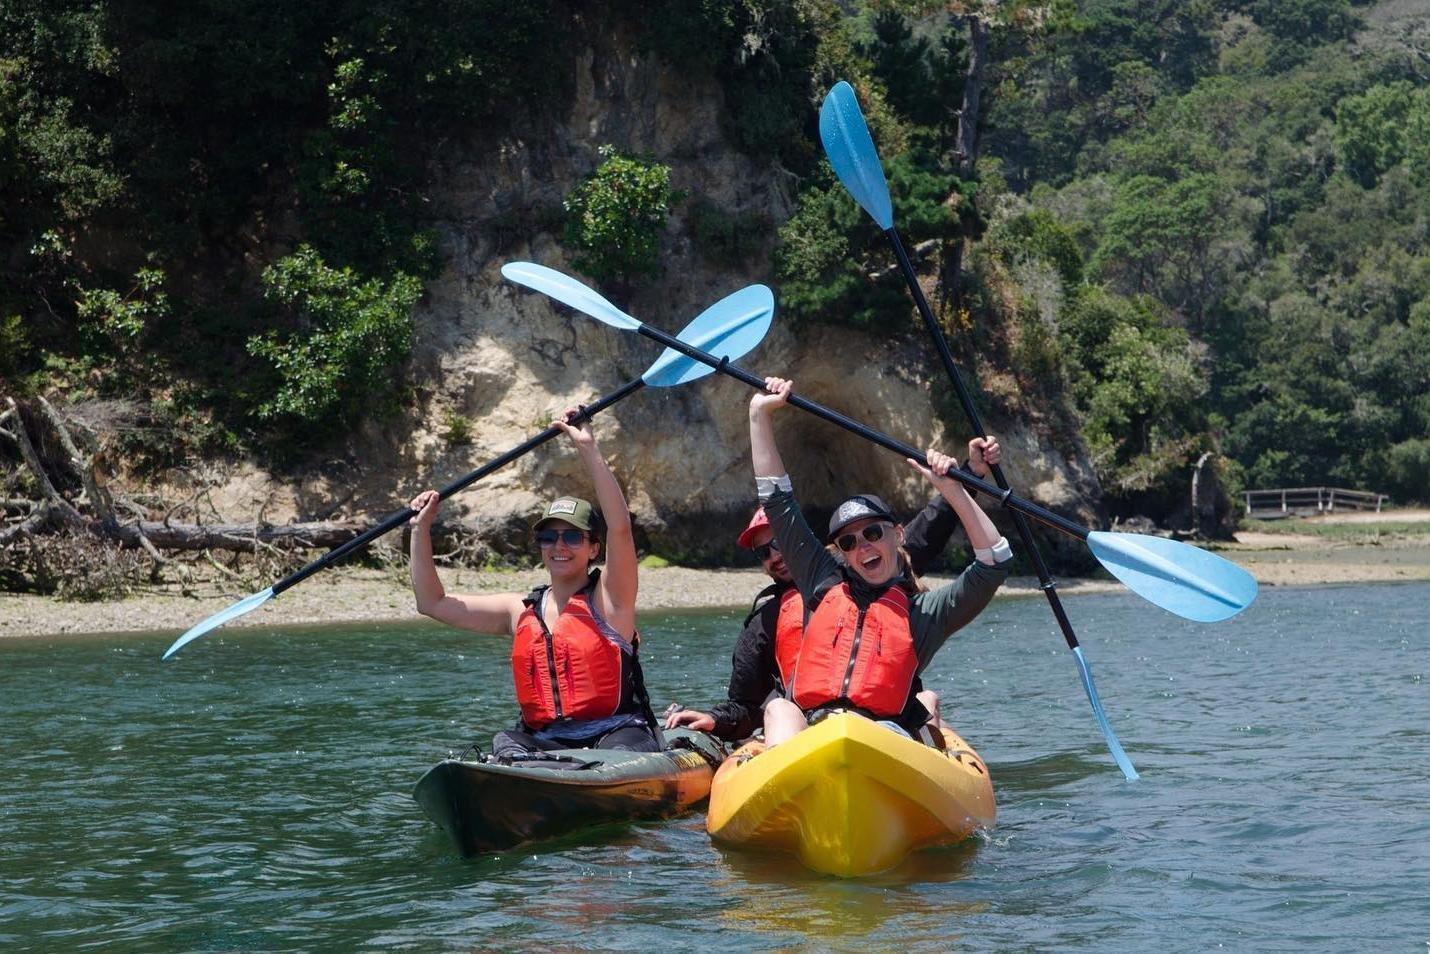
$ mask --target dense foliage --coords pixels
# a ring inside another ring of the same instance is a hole
[[[815,107],[837,77],[856,85],[886,164],[900,233],[920,261],[965,364],[1011,370],[1018,388],[1000,395],[1014,412],[1020,400],[1085,436],[1114,509],[1169,518],[1184,501],[1191,461],[1219,450],[1223,476],[1252,485],[1339,483],[1430,500],[1430,67],[1430,30],[1411,3],[1336,0],[1025,0],[989,6],[914,0],[644,0],[618,5],[462,0],[225,4],[207,0],[159,9],[116,0],[0,4],[0,373],[9,388],[140,398],[154,427],[187,436],[191,450],[340,432],[400,398],[414,302],[439,267],[426,199],[429,142],[453,136],[491,142],[515,116],[559,115],[575,85],[582,30],[608,29],[679,71],[712,74],[726,91],[722,120],[730,142],[766,163],[794,200],[790,218],[729,213],[670,192],[670,170],[689,156],[625,157],[618,142],[587,181],[570,184],[564,240],[592,278],[628,281],[655,273],[667,214],[687,216],[695,247],[716,265],[743,264],[770,240],[784,315],[893,331],[914,326],[909,302],[876,229],[835,182],[819,152]],[[956,152],[970,55],[968,16],[992,16],[976,156]],[[554,231],[549,212],[510,229]]]
[[[441,133],[500,128],[508,116],[563,102],[572,80],[561,42],[571,24],[566,10],[553,0],[510,5],[492,0],[422,0],[401,4],[350,2],[224,4],[208,0],[158,7],[121,1],[0,4],[0,371],[15,390],[61,388],[76,394],[139,400],[172,455],[244,439],[261,444],[295,432],[320,439],[392,404],[393,383],[411,342],[411,307],[438,264],[424,217],[425,144]]]
[[[1042,258],[1060,270],[1066,298],[1057,318],[1068,378],[1106,486],[1125,502],[1150,503],[1139,491],[1162,485],[1167,508],[1185,479],[1174,476],[1203,447],[1227,453],[1251,487],[1332,483],[1389,492],[1401,500],[1430,499],[1425,437],[1430,431],[1430,361],[1426,361],[1426,313],[1430,306],[1430,178],[1423,171],[1430,143],[1430,77],[1419,57],[1425,25],[1398,3],[1352,5],[1342,0],[1148,5],[1105,1],[1081,3],[1054,43],[1030,44],[1011,36],[1001,55],[986,139],[996,165],[1027,206],[1077,238],[1084,266],[1080,285],[1064,239],[1055,252],[1025,226],[1019,254]]]
[[[566,241],[581,253],[574,261],[576,267],[596,280],[616,280],[627,283],[638,277],[655,275],[660,265],[660,237],[673,202],[680,198],[670,185],[670,167],[620,153],[608,144],[598,150],[603,161],[597,169],[568,194],[563,205],[568,216],[565,232]]]

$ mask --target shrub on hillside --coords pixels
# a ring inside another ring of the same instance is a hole
[[[271,332],[248,339],[249,353],[268,360],[276,371],[277,387],[256,409],[260,419],[285,419],[297,424],[326,428],[355,422],[365,411],[385,411],[395,400],[398,388],[392,370],[410,353],[412,330],[411,310],[423,291],[418,278],[399,272],[390,279],[364,278],[349,268],[330,268],[314,248],[303,246],[263,272],[266,298],[280,306],[295,322],[295,332]]]
[[[660,237],[678,193],[670,187],[670,167],[620,153],[611,145],[600,146],[601,165],[566,197],[564,205],[568,217],[563,239],[579,251],[574,266],[597,281],[614,280],[625,282],[658,272],[660,261]]]

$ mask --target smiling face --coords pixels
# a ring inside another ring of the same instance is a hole
[[[903,529],[881,518],[866,518],[848,524],[839,531],[836,541],[848,566],[866,582],[872,585],[880,585],[892,579],[899,572],[899,562],[897,552],[903,541]],[[866,539],[865,528],[879,526],[883,533],[877,541]],[[845,550],[843,544],[851,534],[855,542],[851,549]]]
[[[599,553],[600,543],[592,538],[589,533],[561,520],[545,520],[536,532],[537,543],[543,563],[554,581],[560,579],[580,578],[584,579]],[[549,543],[542,543],[543,537],[554,533],[555,539]]]
[[[750,539],[750,545],[758,557],[763,553],[761,564],[766,573],[777,582],[787,583],[792,581],[792,576],[781,553],[773,543],[774,535],[771,527],[765,526],[754,532]]]

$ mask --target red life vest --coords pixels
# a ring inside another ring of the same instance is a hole
[[[879,718],[896,718],[902,713],[908,701],[918,669],[918,659],[911,632],[908,595],[896,585],[887,589],[866,609],[861,610],[851,596],[847,582],[841,581],[818,602],[807,622],[789,695],[806,712],[840,699]]]
[[[804,601],[796,586],[790,584],[780,598],[774,634],[774,652],[780,685],[785,688],[791,685],[799,656],[804,628]]]
[[[630,646],[594,611],[590,601],[596,579],[568,600],[553,629],[548,630],[539,610],[547,587],[537,587],[524,601],[526,607],[518,621],[511,653],[512,671],[523,723],[534,729],[541,729],[560,719],[593,720],[627,712],[639,713],[633,662],[636,635]]]

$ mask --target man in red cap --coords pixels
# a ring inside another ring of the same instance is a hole
[[[746,739],[763,725],[763,707],[770,698],[784,694],[796,662],[803,621],[803,601],[774,539],[773,530],[762,508],[757,509],[737,540],[739,546],[753,551],[773,583],[757,593],[734,649],[727,700],[715,705],[708,713],[686,708],[667,715],[666,728],[684,726],[706,731],[730,742]],[[904,528],[904,543],[914,573],[921,576],[947,543],[959,523],[952,508],[941,495],[937,495]],[[985,480],[990,474],[988,463],[998,461],[999,449],[995,439],[980,443],[964,469]],[[937,726],[938,695],[917,685],[917,697],[930,714],[930,721]]]

